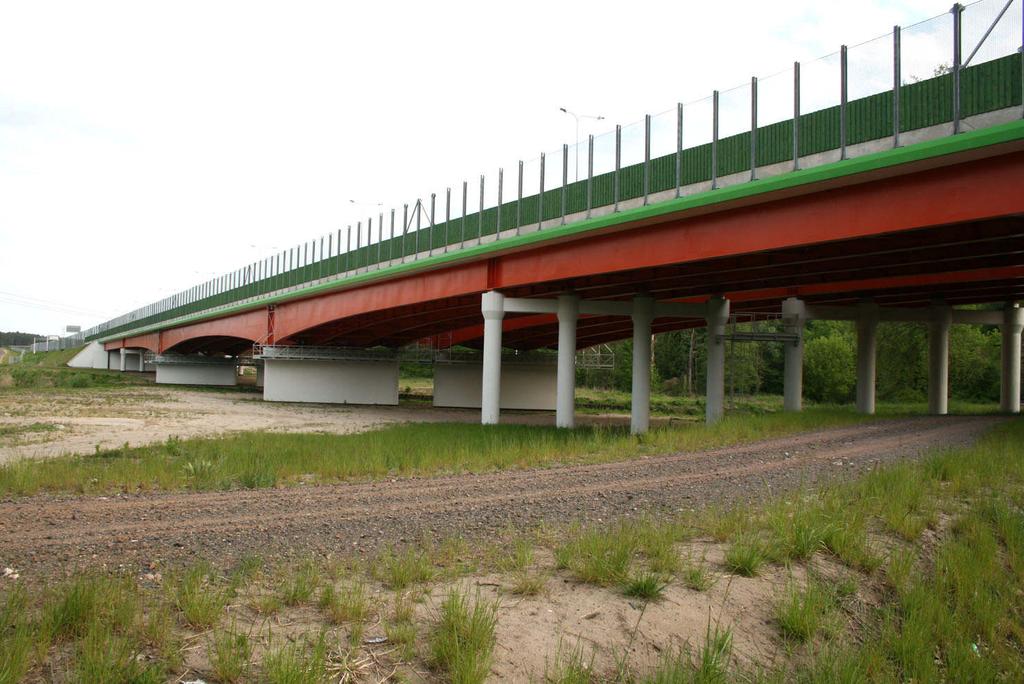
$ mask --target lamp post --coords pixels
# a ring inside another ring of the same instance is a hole
[[[564,107],[560,107],[560,111],[574,117],[576,130],[575,137],[575,164],[574,181],[578,181],[579,177],[579,150],[580,142],[579,133],[580,119],[592,119],[598,121],[606,119],[601,115],[594,115],[578,114],[569,110]]]

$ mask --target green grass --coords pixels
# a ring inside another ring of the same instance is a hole
[[[50,389],[92,389],[118,387],[129,385],[150,384],[148,379],[135,373],[124,373],[114,370],[103,370],[68,368],[66,364],[80,349],[25,354],[19,364],[0,364],[0,391],[15,391],[27,389],[43,390]]]
[[[210,639],[207,650],[208,659],[214,674],[218,681],[230,684],[240,681],[245,677],[250,667],[253,650],[253,646],[247,634],[239,632],[234,625],[229,629],[215,631]]]
[[[402,590],[414,584],[427,582],[433,578],[436,573],[429,556],[423,551],[411,547],[399,552],[391,550],[381,556],[376,565],[376,570],[379,576],[388,587],[397,590]]]
[[[228,601],[231,597],[232,590],[228,587],[220,586],[212,566],[207,563],[197,563],[185,571],[177,581],[171,584],[174,602],[186,623],[195,628],[202,629],[214,626],[219,620]]]
[[[369,618],[371,607],[365,584],[356,583],[337,589],[333,583],[328,583],[321,591],[319,605],[326,615],[331,623],[335,625],[352,622],[362,622]]]
[[[633,564],[635,555],[638,549],[638,540],[629,522],[621,522],[609,528],[601,527],[590,528],[570,534],[569,540],[555,550],[556,562],[559,568],[568,569],[579,581],[604,586],[615,584],[625,581]]]
[[[830,599],[824,588],[814,581],[810,581],[807,586],[802,589],[794,585],[789,586],[783,596],[775,605],[775,617],[783,636],[801,642],[807,642],[815,637],[830,606]]]
[[[477,594],[471,605],[467,594],[454,588],[446,596],[439,607],[437,617],[429,635],[430,657],[432,664],[444,673],[447,681],[457,684],[477,684],[486,680],[489,673],[496,641],[495,630],[497,619],[497,604],[483,599]]]
[[[549,466],[568,463],[597,463],[649,455],[706,449],[771,438],[800,431],[857,423],[868,419],[849,410],[823,409],[796,413],[732,416],[712,426],[689,424],[657,428],[639,438],[629,435],[627,429],[592,427],[569,431],[546,427],[506,425],[486,426],[467,424],[402,424],[355,435],[247,433],[214,438],[176,439],[148,446],[100,451],[94,454],[12,462],[0,466],[0,496],[23,496],[41,492],[94,494],[154,490],[216,490],[314,482],[334,482],[401,475],[418,476]]]
[[[307,558],[285,576],[280,588],[279,595],[283,604],[292,607],[306,603],[310,601],[320,583],[320,576],[319,569],[315,561]]]
[[[23,587],[17,586],[6,595],[0,607],[0,684],[15,684],[21,681],[31,665],[32,653],[35,642],[32,625],[30,621],[27,593]]]
[[[651,572],[645,572],[629,578],[624,583],[622,589],[625,596],[642,599],[648,601],[653,601],[662,598],[663,594],[669,583],[665,577]]]
[[[272,650],[267,651],[262,661],[263,671],[260,681],[264,681],[270,684],[320,684],[325,680],[327,673],[327,645],[326,636],[322,634],[315,640],[310,643],[305,638]]]
[[[736,539],[728,548],[725,554],[725,566],[731,571],[738,575],[745,577],[753,577],[759,574],[762,567],[769,559],[769,552],[764,542],[757,535],[749,534]]]
[[[600,680],[594,666],[594,659],[595,655],[592,651],[588,659],[585,653],[582,644],[578,643],[572,648],[566,648],[564,643],[560,642],[553,662],[546,665],[544,681],[549,684],[589,684]]]

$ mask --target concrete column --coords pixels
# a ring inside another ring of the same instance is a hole
[[[784,346],[784,411],[800,411],[802,407],[803,334],[806,317],[806,311],[804,302],[796,298],[788,298],[782,302],[782,313],[785,332],[798,335],[795,342],[787,341]]]
[[[1024,310],[1012,303],[1007,303],[1004,309],[1004,321],[1002,325],[1002,361],[1001,384],[1001,411],[1009,413],[1020,413],[1021,409],[1020,397],[1021,393],[1020,381],[1021,377],[1021,338],[1024,325]]]
[[[631,434],[645,433],[649,428],[650,404],[651,346],[651,330],[654,314],[654,299],[646,296],[634,297],[632,314],[633,332],[633,351],[631,409]]]
[[[126,370],[126,350],[123,346],[120,350],[120,365],[119,369],[122,373]]]
[[[714,297],[708,300],[706,312],[707,336],[706,404],[706,424],[713,424],[724,416],[724,377],[725,345],[720,336],[724,335],[729,316],[729,301],[719,297]]]
[[[856,408],[858,412],[871,415],[875,413],[876,388],[876,345],[878,318],[877,305],[870,303],[863,303],[858,306],[858,317],[856,322],[857,344],[857,365]]]
[[[558,347],[556,401],[556,427],[565,428],[574,428],[575,394],[575,381],[576,377],[575,366],[577,321],[579,310],[579,300],[577,296],[565,293],[558,298]]]
[[[144,362],[146,350],[142,349],[138,351],[139,359],[139,372],[145,372],[145,360]]]
[[[504,295],[496,291],[483,293],[481,308],[484,320],[483,362],[482,377],[481,424],[498,424],[500,415],[500,391],[502,336],[502,322],[504,314]]]
[[[949,336],[952,319],[952,310],[948,305],[937,303],[931,306],[931,320],[929,324],[929,374],[928,401],[929,413],[936,415],[944,415],[948,413],[948,378]]]

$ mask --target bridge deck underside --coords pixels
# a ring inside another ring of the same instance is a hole
[[[252,342],[272,339],[278,344],[396,347],[433,336],[442,344],[480,345],[482,333],[480,293],[493,288],[515,297],[551,297],[570,290],[587,299],[626,299],[645,293],[662,300],[702,300],[715,294],[729,297],[734,311],[774,312],[786,297],[798,296],[812,303],[848,304],[869,297],[884,306],[918,306],[940,297],[952,305],[1024,299],[1024,142],[1002,148],[866,174],[839,182],[811,185],[725,206],[702,207],[685,213],[645,219],[476,258],[403,276],[279,303],[271,316],[265,307],[160,331],[160,350],[238,353]],[[546,348],[556,343],[557,329],[554,315],[509,315],[505,318],[504,346],[522,349]],[[577,344],[582,347],[629,337],[633,328],[628,317],[590,316],[579,320]],[[701,320],[657,319],[654,332],[704,324]],[[113,345],[133,346],[133,337]]]
[[[507,295],[519,297],[551,297],[570,289],[586,299],[628,299],[639,294],[651,294],[659,300],[700,300],[714,294],[723,294],[733,301],[733,310],[765,313],[778,311],[782,299],[796,295],[812,303],[851,304],[869,297],[884,306],[919,306],[940,297],[952,305],[1024,299],[1024,217],[1016,216],[984,221],[948,225],[902,233],[727,257],[694,264],[639,269],[589,277],[547,282],[503,290]],[[479,347],[482,337],[479,295],[468,295],[335,321],[298,334],[291,340],[300,344],[359,346],[398,346],[436,335],[446,344],[445,333],[455,331],[452,342]],[[557,323],[553,315],[508,315],[502,342],[511,348],[530,349],[552,346],[557,342]],[[578,344],[581,348],[631,336],[631,321],[626,317],[592,316],[579,319]],[[655,333],[705,324],[702,320],[656,319]]]

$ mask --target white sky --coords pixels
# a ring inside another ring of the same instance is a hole
[[[505,166],[507,183],[515,160],[558,149],[575,138],[574,122],[559,107],[606,116],[606,122],[585,122],[581,134],[598,133],[726,88],[861,41],[948,10],[949,0],[733,2],[460,2],[0,2],[0,329],[56,334],[67,324],[92,325],[376,212],[455,185]]]

